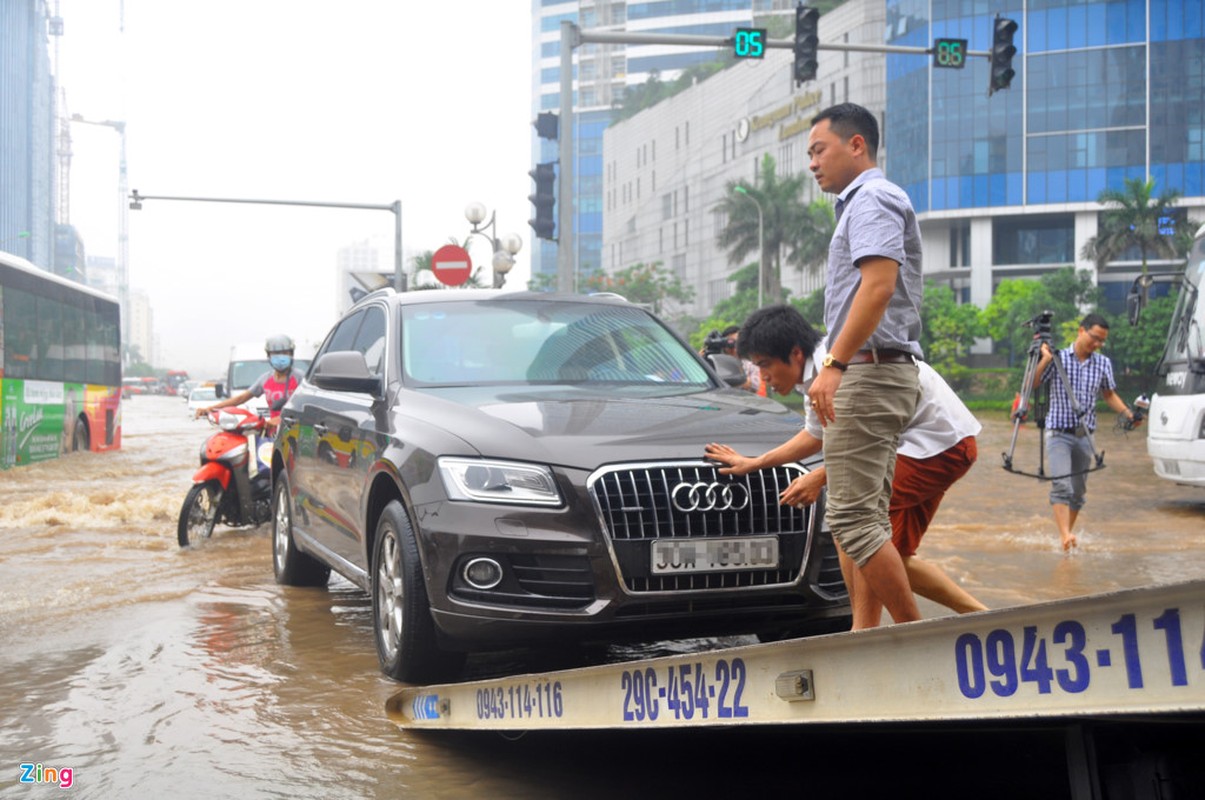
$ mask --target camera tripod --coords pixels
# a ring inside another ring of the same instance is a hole
[[[1028,350],[1026,366],[1023,375],[1019,404],[1013,412],[1014,426],[1009,450],[1003,454],[1003,467],[1006,471],[1043,480],[1055,480],[1098,470],[1104,468],[1104,451],[1097,451],[1092,432],[1086,428],[1083,419],[1087,412],[1081,405],[1074,394],[1069,377],[1059,355],[1055,351],[1051,365],[1068,397],[1077,423],[1077,435],[1087,437],[1092,452],[1095,466],[1061,475],[1046,475],[1044,461],[1044,438],[1045,424],[1049,403],[1049,384],[1035,386],[1042,345],[1051,346],[1048,334],[1049,318],[1045,319],[1044,326],[1036,317],[1025,324],[1037,323],[1039,331]],[[1013,468],[1013,456],[1016,448],[1020,426],[1028,413],[1031,394],[1035,396],[1035,419],[1039,431],[1037,469],[1036,473]]]

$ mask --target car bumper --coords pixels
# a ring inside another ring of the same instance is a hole
[[[824,633],[848,628],[849,609],[831,536],[825,531],[813,533],[806,546],[798,542],[794,550],[800,563],[788,579],[762,586],[722,586],[695,588],[639,590],[642,580],[625,573],[621,560],[631,561],[632,549],[621,559],[584,493],[561,509],[500,508],[470,503],[439,502],[415,508],[427,587],[436,628],[446,647],[480,650],[553,640],[591,641],[773,632]],[[474,588],[464,577],[466,564],[482,557],[500,564],[504,578],[496,587]]]

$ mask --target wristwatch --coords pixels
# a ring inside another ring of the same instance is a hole
[[[840,361],[834,358],[831,353],[825,356],[822,362],[822,367],[833,367],[843,372],[847,370],[848,364]]]

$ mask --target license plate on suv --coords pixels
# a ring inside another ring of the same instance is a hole
[[[652,542],[651,553],[651,573],[656,574],[681,574],[754,569],[777,569],[779,558],[777,536],[757,537],[695,539],[657,539]]]

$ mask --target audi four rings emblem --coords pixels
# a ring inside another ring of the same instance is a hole
[[[674,507],[681,512],[704,511],[740,511],[749,505],[749,494],[747,488],[737,483],[703,482],[691,483],[682,481],[671,490],[671,499]]]

